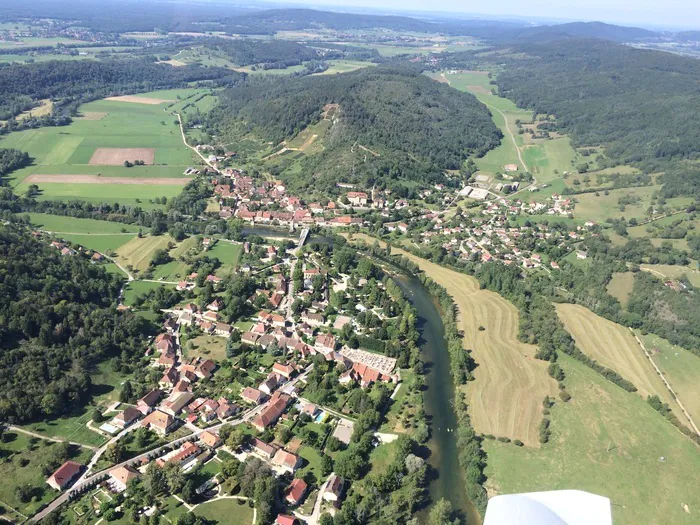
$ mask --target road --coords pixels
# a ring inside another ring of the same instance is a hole
[[[64,442],[67,440],[57,438],[53,438],[30,431],[11,425],[7,427],[13,431],[41,439],[59,443],[60,442]],[[70,445],[82,447],[91,450],[97,451],[99,448],[92,446],[81,443],[69,441],[68,442]]]
[[[185,146],[195,152],[203,161],[206,165],[217,173],[221,172],[215,167],[213,165],[201,152],[194,147],[189,145],[186,139],[184,128],[181,117],[180,113],[174,113],[178,118],[182,139]]]
[[[294,514],[297,518],[304,520],[308,525],[317,525],[320,517],[321,512],[321,508],[323,500],[323,495],[331,478],[335,474],[331,473],[327,479],[322,485],[319,489],[312,513],[311,515],[305,515],[298,511],[295,511]]]
[[[237,425],[249,421],[262,411],[269,402],[254,407],[235,419],[222,422],[206,429],[198,429],[189,435],[148,451],[140,455],[86,477],[82,477],[79,481],[53,501],[45,508],[31,518],[31,522],[39,522],[49,514],[58,508],[69,500],[71,495],[80,492],[80,490],[105,477],[108,471],[118,467],[140,463],[142,459],[152,457],[159,455],[165,449],[171,449],[176,447],[185,442],[197,437],[206,431],[210,432],[219,430],[225,424]],[[298,376],[287,384],[293,386],[299,381],[305,378],[313,368],[313,364],[311,364]],[[91,464],[97,463],[91,460]],[[137,428],[138,424],[133,427]]]

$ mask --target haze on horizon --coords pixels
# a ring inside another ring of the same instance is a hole
[[[526,17],[567,20],[598,21],[628,25],[639,25],[648,27],[691,28],[700,29],[700,2],[696,0],[670,0],[663,2],[656,0],[553,0],[531,0],[527,2],[512,0],[503,0],[499,2],[447,0],[433,0],[429,2],[422,0],[320,0],[316,1],[294,0],[274,0],[278,3],[300,5],[319,8],[330,7],[337,9],[342,8],[365,8],[389,10],[397,13],[414,11],[435,12],[450,12],[499,17]]]

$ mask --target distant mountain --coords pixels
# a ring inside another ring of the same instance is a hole
[[[532,27],[506,32],[495,36],[495,40],[503,39],[544,43],[548,41],[577,38],[600,39],[621,43],[656,39],[660,37],[659,33],[640,28],[613,25],[600,22],[575,22],[566,24]]]
[[[700,31],[686,31],[680,32],[674,35],[675,39],[682,42],[696,42],[700,41]]]

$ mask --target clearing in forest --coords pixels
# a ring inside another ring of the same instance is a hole
[[[464,333],[464,348],[472,350],[472,355],[478,365],[473,373],[475,378],[466,388],[469,408],[473,426],[477,432],[520,440],[529,446],[538,447],[538,426],[542,418],[542,401],[546,395],[556,396],[558,384],[548,375],[546,362],[535,359],[536,346],[522,343],[517,339],[519,315],[515,306],[494,292],[481,290],[476,279],[425,260],[402,250],[392,249],[392,253],[401,254],[415,262],[426,275],[445,288],[458,306],[458,326]]]
[[[618,324],[599,316],[582,306],[569,304],[556,304],[558,315],[582,352],[602,365],[615,371],[635,385],[638,394],[644,399],[649,395],[657,395],[670,406],[681,422],[687,423],[687,420],[646,357],[642,349],[628,329]]]
[[[174,102],[173,100],[146,97],[142,96],[125,95],[121,96],[108,97],[103,100],[123,102],[152,105],[158,105],[160,104]]]
[[[155,156],[155,148],[114,148],[100,147],[96,148],[89,162],[90,165],[111,165],[115,166],[122,165],[127,161],[132,163],[136,161],[142,161],[147,165],[153,165]]]
[[[626,307],[630,296],[633,290],[634,282],[634,273],[630,272],[615,272],[607,286],[607,292],[618,300],[624,308]]]

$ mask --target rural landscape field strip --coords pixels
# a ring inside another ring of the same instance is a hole
[[[547,364],[534,358],[536,346],[523,344],[517,338],[519,316],[516,307],[492,291],[481,290],[476,279],[430,262],[402,250],[392,249],[392,253],[402,254],[417,264],[431,278],[446,289],[454,299],[458,307],[458,321],[463,332],[465,349],[470,349],[478,366],[474,372],[475,380],[468,385],[467,393],[472,423],[477,432],[520,440],[529,446],[539,447],[537,427],[542,418],[542,401],[546,395],[555,396],[557,392],[556,382],[547,374]]]
[[[185,186],[192,178],[142,178],[134,177],[130,178],[124,177],[104,177],[88,175],[64,175],[58,174],[54,175],[38,174],[34,174],[25,179],[25,183],[48,183],[71,184],[110,184],[143,185],[168,185]]]
[[[688,421],[678,406],[661,379],[646,358],[642,349],[627,328],[598,316],[583,306],[568,304],[557,304],[556,308],[560,318],[582,352],[602,365],[614,370],[637,387],[639,395],[644,399],[651,395],[657,395],[670,406],[681,421]]]

